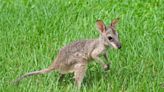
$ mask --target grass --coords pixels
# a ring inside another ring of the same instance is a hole
[[[90,64],[80,92],[164,92],[164,88],[160,88],[160,84],[164,82],[164,10],[164,0],[117,0],[113,1],[105,0],[71,0],[67,1],[63,0],[0,0],[0,92],[76,92],[71,75],[67,75],[63,82],[60,83],[56,80],[60,77],[57,72],[51,73],[44,75],[34,76],[23,80],[19,86],[12,85],[10,82],[26,72],[37,70],[48,67],[57,54],[60,48],[69,43],[80,39],[95,38],[99,35],[95,26],[95,21],[98,19],[102,19],[106,24],[110,23],[113,18],[120,17],[120,21],[117,26],[117,30],[119,33],[121,42],[123,46],[121,50],[110,49],[110,59],[112,63],[111,71],[106,73],[102,70],[100,66],[94,62]]]

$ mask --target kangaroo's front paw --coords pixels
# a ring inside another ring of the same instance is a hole
[[[110,68],[110,64],[104,64],[103,67],[105,71],[109,70]]]

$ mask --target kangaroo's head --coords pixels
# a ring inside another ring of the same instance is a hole
[[[100,38],[102,42],[105,46],[111,46],[117,49],[120,49],[121,47],[121,43],[120,43],[118,34],[116,30],[116,25],[118,22],[119,18],[115,19],[114,19],[109,26],[106,26],[103,22],[102,20],[97,20],[96,23],[98,29],[100,33]]]

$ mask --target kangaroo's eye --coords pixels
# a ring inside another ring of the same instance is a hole
[[[110,36],[107,38],[110,40],[112,40],[112,37]]]

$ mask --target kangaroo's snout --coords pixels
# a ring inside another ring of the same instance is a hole
[[[110,43],[113,48],[117,49],[121,49],[121,47],[122,47],[120,42],[112,42]]]
[[[118,45],[118,49],[121,49],[122,46],[120,45],[122,44]]]

